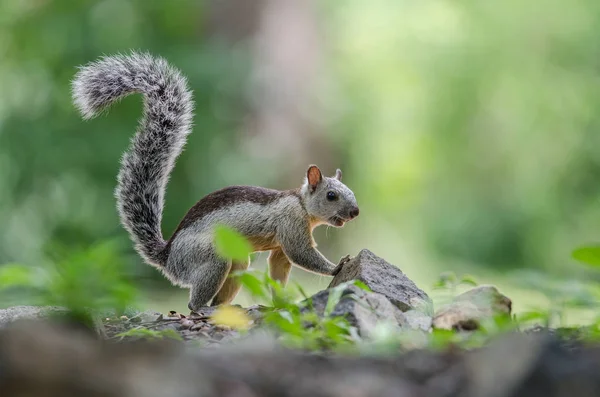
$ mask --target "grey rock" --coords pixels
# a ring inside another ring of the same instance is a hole
[[[340,271],[331,282],[328,289],[346,282],[357,279],[367,285],[372,291],[383,295],[392,303],[397,307],[404,312],[412,309],[416,309],[427,314],[432,314],[433,309],[431,300],[426,293],[417,287],[414,282],[407,277],[399,268],[387,262],[367,249],[362,249],[359,254],[344,265]]]
[[[191,311],[190,316],[194,316],[198,315],[199,316],[210,316],[214,313],[217,308],[213,306],[214,307],[202,307],[197,310],[195,311],[197,312],[192,312]],[[232,305],[235,306],[240,306],[238,305]]]
[[[433,319],[433,327],[440,329],[449,329],[470,330],[477,329],[480,325],[481,321],[500,315],[510,316],[512,305],[511,299],[501,294],[495,286],[487,285],[481,285],[455,297],[451,303],[439,309],[436,313]]]
[[[364,338],[371,338],[378,326],[388,326],[395,330],[400,331],[401,327],[409,325],[403,313],[396,307],[384,296],[380,294],[366,291],[353,285],[344,286],[338,286],[343,289],[341,297],[331,312],[331,316],[342,316],[348,319],[349,323],[357,328],[359,335]],[[327,289],[319,292],[310,298],[312,305],[312,309],[319,315],[323,317],[331,291],[331,289]],[[308,307],[304,310],[310,310]]]
[[[140,312],[129,318],[131,322],[137,322],[146,323],[153,322],[157,321],[162,314],[162,313],[151,310],[145,310],[147,311]]]
[[[12,323],[18,321],[45,320],[54,318],[56,320],[67,318],[70,312],[67,308],[58,306],[31,306],[24,305],[20,306],[15,306],[4,309],[0,309],[0,328],[6,327]],[[103,324],[101,318],[93,313],[89,312],[89,319],[90,323],[88,325],[98,336],[103,338],[106,337],[105,329]]]
[[[55,306],[15,306],[4,309],[0,309],[0,328],[5,326],[18,320],[27,320],[46,319],[54,315],[61,315],[69,313],[67,308]]]
[[[432,330],[432,321],[433,321],[432,317],[420,311],[416,310],[410,310],[403,313],[405,317],[409,327],[416,330],[420,330],[428,332]]]

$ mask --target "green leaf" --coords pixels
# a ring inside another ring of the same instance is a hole
[[[370,287],[369,287],[361,281],[359,280],[354,280],[353,279],[352,284],[359,288],[364,290],[368,292],[372,292],[371,291]]]
[[[478,284],[474,277],[470,275],[466,274],[467,275],[463,275],[461,279],[461,283],[464,284],[468,285],[477,286]]]
[[[338,319],[334,319],[324,320],[322,324],[323,331],[326,337],[334,341],[341,341],[347,338],[349,334],[349,329],[350,327],[348,323],[342,319]]]
[[[241,285],[249,291],[252,296],[266,300],[269,300],[270,296],[269,292],[267,287],[263,281],[256,276],[252,271],[240,271],[232,273],[232,277],[236,278]]]
[[[457,282],[457,278],[454,272],[448,271],[446,272],[442,272],[439,277],[437,281],[434,283],[433,288],[436,289],[450,288],[451,287]]]
[[[441,281],[449,282],[453,283],[456,282],[457,278],[455,273],[451,271],[446,271],[448,272],[442,272],[439,277]]]
[[[252,251],[252,247],[248,240],[238,232],[224,225],[217,225],[215,228],[215,243],[218,254],[223,258],[235,260],[242,262],[243,261],[247,261],[249,256]]]
[[[324,310],[324,314],[327,318],[331,314],[335,307],[339,302],[345,287],[343,284],[330,289],[326,306]]]
[[[174,339],[179,341],[183,341],[183,339],[179,333],[172,329],[167,329],[160,331],[153,330],[142,328],[134,328],[116,335],[114,336],[121,338],[128,337],[137,337],[151,339],[162,339],[167,338]]]
[[[586,246],[575,249],[572,253],[572,257],[576,260],[584,263],[593,267],[600,267],[600,245],[596,245],[592,246]]]
[[[436,350],[445,348],[452,343],[457,339],[457,335],[454,331],[441,329],[433,329],[429,336],[429,347]]]
[[[265,316],[265,322],[271,326],[275,327],[281,333],[290,335],[301,336],[305,331],[302,325],[301,321],[297,321],[292,314],[286,311],[274,311]]]
[[[305,299],[309,299],[309,297],[301,285],[297,282],[295,282],[295,285],[297,289],[300,293],[303,298]]]
[[[534,311],[524,312],[522,313],[517,316],[517,322],[522,323],[531,322],[529,321],[538,320],[542,320],[545,322],[547,322],[550,316],[550,314],[541,310],[537,310],[539,311]]]
[[[294,321],[290,312],[284,311],[280,311],[279,313],[280,317],[286,320],[293,325]]]
[[[0,266],[0,289],[9,287],[32,286],[34,283],[34,272],[32,268],[28,266],[21,265],[15,264],[9,264]]]
[[[58,250],[64,253],[52,268],[48,281],[44,286],[44,298],[47,304],[69,307],[72,311],[80,311],[87,308],[102,309],[115,309],[119,311],[133,302],[136,295],[136,290],[123,274],[124,264],[119,254],[118,245],[115,240],[107,240],[82,249],[74,247],[69,250]]]
[[[444,281],[437,280],[432,284],[432,288],[435,289],[442,289],[446,288],[446,283],[442,282]]]

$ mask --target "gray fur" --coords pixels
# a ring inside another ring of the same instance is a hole
[[[166,245],[160,228],[164,203],[164,196],[169,176],[190,132],[193,113],[193,102],[191,93],[188,89],[186,79],[163,59],[144,54],[133,53],[127,56],[105,57],[80,69],[71,85],[75,104],[85,119],[93,118],[120,98],[133,93],[142,93],[144,97],[144,113],[130,147],[123,157],[115,194],[121,222],[129,233],[139,254],[149,263],[158,267],[162,265],[163,259],[160,255]]]
[[[336,266],[318,251],[312,236],[313,227],[324,224],[340,227],[358,215],[358,207],[353,192],[341,182],[341,171],[337,170],[334,177],[324,177],[316,166],[310,166],[304,184],[297,190],[280,191],[250,186],[237,186],[222,189],[208,195],[191,208],[169,240],[164,240],[160,229],[165,191],[169,176],[190,132],[193,108],[192,97],[184,77],[164,60],[145,54],[133,53],[127,56],[120,55],[103,58],[80,69],[73,82],[73,95],[75,103],[85,119],[93,117],[124,96],[133,93],[142,93],[144,97],[144,114],[130,147],[123,157],[116,190],[117,204],[122,223],[131,236],[137,250],[146,262],[159,268],[176,285],[190,288],[189,309],[194,310],[212,301],[213,305],[231,302],[239,290],[239,285],[226,276],[233,270],[245,269],[250,262],[232,263],[219,257],[214,246],[213,231],[216,225],[223,224],[235,229],[249,239],[255,251],[271,251],[269,262],[271,276],[286,285],[292,263],[314,273],[330,275]],[[335,200],[328,199],[328,192],[335,192]]]

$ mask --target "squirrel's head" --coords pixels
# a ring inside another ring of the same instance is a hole
[[[327,177],[323,176],[319,168],[315,165],[311,165],[308,169],[304,184],[301,189],[301,193],[304,203],[306,209],[311,216],[322,222],[335,227],[341,227],[347,222],[359,215],[359,210],[357,202],[353,192],[345,185],[341,182],[342,176],[341,170],[337,169],[336,174],[332,177]]]

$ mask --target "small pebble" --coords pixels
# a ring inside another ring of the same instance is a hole
[[[195,325],[193,321],[183,318],[180,323],[182,329],[188,329]]]
[[[205,325],[203,323],[199,322],[200,323],[195,323],[190,329],[193,331],[197,331],[203,329],[204,329]]]
[[[220,325],[215,325],[215,329],[225,331],[231,331],[232,329],[232,328],[226,325],[218,324]]]

